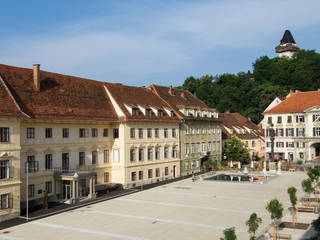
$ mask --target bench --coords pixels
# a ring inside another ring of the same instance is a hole
[[[286,239],[290,240],[291,239],[291,235],[289,234],[283,234],[277,233],[279,234],[274,233],[270,233],[270,237],[277,239]]]
[[[303,212],[314,213],[315,211],[315,207],[311,207],[310,205],[310,207],[306,206],[301,206],[297,207],[297,209],[298,212]]]

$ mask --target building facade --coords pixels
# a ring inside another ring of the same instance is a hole
[[[238,113],[231,113],[228,112],[224,113],[220,113],[219,117],[222,123],[222,138],[224,143],[231,135],[235,135],[241,139],[242,141],[249,150],[250,159],[254,159],[255,155],[262,159],[265,155],[265,142],[264,133],[263,129],[258,126],[252,122],[248,117],[248,119],[244,117]]]
[[[148,87],[157,95],[167,103],[168,103],[178,117],[181,121],[179,128],[180,142],[181,175],[188,175],[193,173],[200,172],[205,161],[209,158],[215,161],[221,161],[221,127],[218,118],[217,110],[207,107],[204,103],[189,92],[178,89],[154,85]]]
[[[274,150],[276,159],[287,159],[291,161],[305,161],[303,162],[314,160],[320,157],[320,91],[299,92],[299,91],[294,92],[290,90],[290,94],[280,103],[274,107],[264,112],[264,120],[263,118],[266,134],[266,158],[270,160],[271,154],[271,143],[268,129],[272,127],[275,131],[275,139]]]

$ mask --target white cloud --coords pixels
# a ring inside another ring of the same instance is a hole
[[[113,16],[101,16],[83,20],[70,24],[52,32],[35,36],[25,36],[12,40],[3,53],[0,60],[4,63],[28,67],[35,63],[41,63],[45,69],[62,73],[92,77],[99,80],[118,81],[133,84],[138,80],[148,84],[157,80],[148,78],[156,76],[168,76],[177,72],[186,72],[208,63],[200,61],[202,54],[220,48],[240,48],[259,47],[270,43],[270,38],[276,36],[279,41],[285,28],[294,29],[299,29],[312,25],[319,25],[320,19],[318,12],[320,1],[304,1],[296,0],[274,1],[231,0],[229,1],[209,1],[181,3],[164,8],[161,4],[161,12],[156,5],[153,13],[147,7],[144,14],[139,9],[139,15],[134,15],[136,6],[132,6],[132,15],[126,18]],[[125,21],[132,21],[127,25]],[[212,58],[220,58],[213,55]]]

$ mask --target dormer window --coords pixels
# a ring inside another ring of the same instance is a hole
[[[151,117],[152,117],[153,114],[151,109],[146,109],[146,116]]]
[[[175,117],[175,113],[172,111],[170,111],[170,117]]]
[[[140,114],[140,112],[138,108],[132,108],[132,116],[139,116]]]
[[[195,116],[200,117],[200,112],[196,112],[197,115]]]
[[[208,112],[208,117],[211,118],[212,117],[212,113],[210,112]]]
[[[159,109],[158,111],[158,115],[159,117],[163,117],[164,115],[164,111]]]

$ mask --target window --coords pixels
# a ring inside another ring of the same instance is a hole
[[[162,110],[158,110],[158,116],[163,117],[164,115],[164,111]]]
[[[62,170],[64,171],[68,171],[69,169],[69,153],[62,153]]]
[[[284,142],[276,142],[276,147],[281,148],[285,147],[284,146]]]
[[[174,128],[172,128],[172,136],[174,139],[177,135],[176,134],[176,129]]]
[[[245,146],[248,147],[248,141],[245,141]]]
[[[28,167],[28,172],[37,172],[38,170],[38,165],[36,161],[35,162],[35,157],[33,156],[29,156],[27,157]]]
[[[136,181],[136,172],[131,172],[131,181]]]
[[[159,129],[157,128],[155,128],[155,137],[158,138],[159,138]]]
[[[295,135],[300,136],[304,136],[305,134],[305,129],[303,128],[297,128],[296,130],[297,134]]]
[[[93,128],[91,129],[92,135],[92,137],[98,137],[98,129],[97,128]]]
[[[155,158],[156,160],[160,159],[160,147],[156,147],[155,150]]]
[[[113,138],[119,138],[119,129],[118,128],[114,128],[113,131]]]
[[[268,124],[272,124],[272,117],[268,117]]]
[[[141,148],[139,150],[139,161],[143,161],[144,159],[144,150],[145,149]]]
[[[52,169],[52,154],[46,154],[45,157],[45,166],[46,170],[51,169]]]
[[[47,193],[52,193],[52,182],[51,181],[47,181],[46,183],[45,181],[45,189]]]
[[[96,164],[98,159],[98,155],[97,151],[92,151],[92,164]]]
[[[103,133],[103,137],[108,137],[108,128],[104,128]]]
[[[315,127],[317,128],[313,128],[313,136],[320,136],[320,127]]]
[[[48,138],[52,138],[52,128],[45,128],[45,137]]]
[[[282,123],[282,117],[280,116],[278,116],[277,121],[277,123]]]
[[[84,138],[89,136],[89,130],[84,128],[80,128],[79,131],[79,136],[80,138]]]
[[[9,142],[9,128],[7,127],[3,127],[1,128],[0,129],[0,141],[3,142]]]
[[[130,138],[135,138],[135,128],[130,128]]]
[[[153,149],[152,148],[148,148],[148,160],[151,160],[149,161],[153,160]]]
[[[304,115],[300,115],[296,116],[296,122],[299,123],[304,122]]]
[[[27,138],[32,139],[30,138],[35,138],[35,129],[33,128],[27,128]]]
[[[107,182],[105,183],[109,182],[109,172],[105,172],[104,175],[104,182]]]
[[[252,140],[252,147],[255,147],[255,142],[256,141]]]
[[[212,144],[212,151],[215,152],[216,150],[216,143],[214,141]]]
[[[186,170],[189,170],[189,162],[185,162],[185,166]]]
[[[206,146],[204,142],[202,144],[202,152],[205,153],[206,151]]]
[[[287,142],[286,145],[287,148],[294,148],[294,142]]]
[[[139,171],[139,180],[143,180],[143,171]]]
[[[305,153],[301,152],[299,154],[300,159],[304,159],[304,154]]]
[[[0,179],[8,179],[10,175],[9,172],[9,160],[3,160],[5,161],[0,161]]]
[[[148,178],[152,178],[152,173],[153,173],[152,169],[148,169]]]
[[[211,151],[211,142],[208,142],[208,146],[207,150],[210,151]]]
[[[165,176],[168,176],[169,172],[169,168],[167,167],[165,167]]]
[[[69,128],[63,128],[62,131],[62,137],[64,138],[68,138],[69,136]]]
[[[143,137],[143,128],[139,128],[138,130],[139,138],[142,139]]]
[[[287,123],[292,123],[292,116],[288,116],[287,119]]]
[[[146,109],[146,116],[151,117],[153,116],[153,113],[151,109]]]
[[[104,150],[104,163],[109,163],[109,150]]]
[[[191,126],[190,131],[191,135],[195,134],[194,133],[194,128],[192,127]]]
[[[168,129],[166,128],[164,128],[164,138],[168,138]]]
[[[283,136],[284,134],[283,135],[283,130],[281,127],[280,129],[276,129],[276,136]]]
[[[204,135],[205,133],[205,128],[201,128],[201,134]]]
[[[151,138],[152,136],[152,130],[153,129],[149,128],[147,130],[147,138]]]
[[[133,162],[136,160],[135,156],[136,158],[135,154],[136,155],[135,153],[135,149],[130,149],[130,161]]]
[[[165,146],[167,147],[164,147],[164,157],[166,160],[169,156],[169,147]]]
[[[185,154],[189,154],[189,144],[187,142],[185,145]]]
[[[139,116],[140,114],[140,112],[138,108],[132,108],[132,116]]]
[[[198,128],[196,128],[196,134],[200,134],[200,129]]]
[[[34,189],[35,185],[34,184],[30,184],[29,186],[28,184],[28,197],[34,197],[35,187]]]
[[[173,146],[172,149],[172,158],[177,158],[177,146]]]
[[[85,164],[85,152],[79,152],[79,166],[84,166]]]
[[[195,144],[193,142],[191,145],[191,152],[192,154],[195,153]]]
[[[294,129],[292,128],[287,128],[286,131],[286,136],[294,136]]]
[[[160,177],[160,169],[158,168],[156,168],[156,177]]]
[[[210,136],[211,133],[211,127],[208,127],[207,131]]]
[[[320,115],[318,114],[314,115],[313,116],[313,122],[319,122],[320,120]]]
[[[0,209],[6,209],[11,208],[9,200],[10,198],[9,199],[9,194],[2,194],[0,199],[1,201]]]

